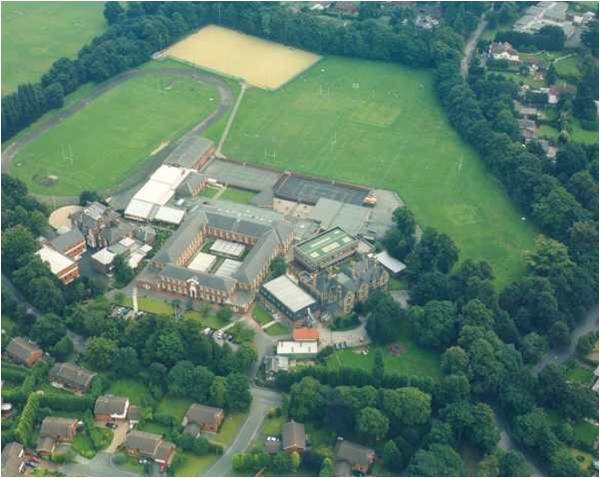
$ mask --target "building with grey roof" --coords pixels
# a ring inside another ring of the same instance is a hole
[[[349,203],[345,203],[324,197],[319,199],[307,218],[319,222],[321,229],[329,229],[335,227],[339,227],[343,229],[351,235],[356,236],[365,232],[369,220],[373,209]]]
[[[359,255],[357,260],[342,265],[332,270],[313,272],[303,271],[299,276],[300,284],[310,295],[318,300],[320,310],[334,316],[340,316],[349,314],[357,303],[366,301],[374,290],[384,288],[389,280],[389,273],[378,261],[375,257],[368,255]]]
[[[14,337],[6,347],[6,353],[11,360],[22,365],[31,366],[37,362],[43,356],[43,351],[34,343],[22,337]]]
[[[335,462],[336,476],[352,476],[347,472],[355,471],[365,475],[368,473],[370,467],[376,458],[374,450],[352,442],[339,437],[334,451],[335,455]],[[339,472],[344,471],[344,474],[338,474],[338,464],[340,464]]]
[[[282,425],[282,449],[287,452],[291,452],[295,451],[302,454],[306,449],[306,437],[305,428],[302,423],[298,423],[293,420]]]
[[[49,455],[53,453],[57,444],[61,442],[72,442],[76,435],[77,431],[77,419],[73,418],[68,418],[49,416],[42,421],[39,437],[36,448],[37,453]]]
[[[202,167],[211,156],[215,149],[214,143],[210,140],[195,134],[189,134],[184,137],[163,162],[167,164],[191,169],[198,169]]]
[[[97,420],[124,419],[127,418],[129,406],[129,399],[126,397],[107,394],[99,396],[96,400],[94,408],[94,415]]]
[[[184,432],[196,437],[200,435],[201,432],[206,431],[217,432],[217,431],[225,416],[223,409],[199,404],[193,403],[187,411],[182,421],[182,425],[184,428]]]
[[[81,392],[86,392],[89,390],[92,381],[97,374],[74,364],[66,362],[67,363],[56,363],[50,370],[48,374],[49,381],[54,385],[71,389]]]
[[[311,308],[317,309],[317,304],[314,298],[297,285],[286,275],[283,275],[263,284],[261,288],[261,296],[269,303],[291,320],[300,320],[307,317],[310,314]]]
[[[181,184],[177,187],[176,192],[176,197],[193,197],[199,194],[203,190],[207,183],[208,179],[207,175],[195,172],[191,172],[193,173],[188,174]]]
[[[25,468],[24,451],[23,446],[19,443],[15,442],[7,443],[2,450],[1,457],[1,475],[5,477],[17,476],[23,472]]]
[[[244,311],[248,310],[261,283],[268,273],[270,263],[278,255],[286,252],[290,246],[293,239],[293,229],[291,224],[281,219],[281,215],[262,214],[258,208],[238,207],[232,203],[223,201],[193,207],[180,227],[165,243],[152,260],[151,264],[137,280],[141,288],[149,289],[230,306],[236,310]],[[230,275],[216,274],[192,269],[188,267],[208,237],[246,245],[250,250],[241,263]]]
[[[124,447],[127,453],[131,455],[150,459],[161,464],[170,464],[175,454],[176,448],[174,444],[170,442],[164,441],[160,435],[136,430],[132,430],[127,435],[124,443]]]
[[[86,244],[84,236],[79,229],[73,228],[63,234],[57,236],[49,242],[51,247],[66,256],[75,259],[82,255],[86,250]]]

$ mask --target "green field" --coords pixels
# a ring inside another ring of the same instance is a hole
[[[232,187],[228,187],[219,197],[219,199],[226,200],[242,204],[249,204],[251,199],[257,194],[254,192],[248,191]]]
[[[259,325],[263,326],[272,321],[273,319],[272,315],[261,305],[257,303],[254,308],[252,312],[252,317]]]
[[[580,72],[578,66],[578,56],[574,55],[555,62],[554,65],[557,73],[561,76],[568,77],[572,77],[576,78],[580,76]]]
[[[75,195],[85,189],[102,190],[116,185],[140,166],[161,143],[175,140],[212,111],[215,107],[216,90],[191,79],[165,75],[157,78],[147,77],[134,78],[108,91],[84,108],[24,147],[11,164],[11,172],[26,183],[33,192],[58,195]],[[45,185],[45,179],[50,175],[58,176],[58,180],[52,185]]]
[[[192,403],[192,400],[184,398],[179,398],[171,396],[164,396],[160,401],[156,409],[156,414],[164,414],[174,416],[180,423],[189,408]]]
[[[278,322],[279,323],[276,323],[264,330],[265,333],[270,336],[279,336],[286,335],[290,334],[290,330],[287,326],[282,323]]]
[[[118,396],[125,396],[129,398],[131,404],[139,406],[141,405],[144,398],[150,398],[151,396],[150,392],[147,386],[143,383],[128,379],[121,379],[112,382],[106,392]]]
[[[13,92],[20,83],[39,81],[42,74],[46,72],[52,63],[62,57],[75,57],[80,48],[105,28],[105,20],[102,14],[104,3],[79,1],[71,2],[29,2],[20,1],[16,2],[3,2],[1,7],[2,49],[2,95]]]
[[[449,234],[461,249],[462,258],[484,259],[492,264],[500,285],[517,278],[524,270],[521,253],[532,248],[536,231],[529,221],[522,221],[518,210],[513,206],[500,183],[489,173],[476,153],[462,141],[450,125],[434,93],[432,73],[391,64],[337,58],[327,58],[278,91],[272,92],[251,88],[245,95],[224,148],[225,155],[238,159],[397,191],[414,213],[422,226],[432,226]]]

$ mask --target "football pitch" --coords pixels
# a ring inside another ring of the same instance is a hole
[[[19,84],[26,82],[37,82],[54,61],[62,57],[75,57],[79,49],[105,28],[105,21],[102,13],[104,2],[77,1],[73,2],[31,2],[18,1],[14,2],[2,2],[1,8],[2,44],[2,95],[13,92]]]
[[[489,173],[474,151],[464,143],[450,125],[435,95],[432,75],[428,71],[411,69],[392,64],[331,57],[323,60],[276,92],[252,88],[247,91],[224,147],[225,154],[231,158],[396,191],[406,202],[422,226],[432,226],[450,235],[460,248],[462,257],[489,261],[494,268],[499,286],[517,278],[523,270],[522,252],[532,248],[536,230],[527,220],[523,220],[497,180]]]
[[[143,76],[130,79],[116,86],[95,99],[88,105],[23,147],[11,163],[10,172],[25,182],[31,191],[42,194],[63,195],[76,195],[83,190],[102,190],[118,184],[164,144],[175,140],[213,111],[219,103],[219,96],[216,90],[190,78],[166,74],[159,76]]]

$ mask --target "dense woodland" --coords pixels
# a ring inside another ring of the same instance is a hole
[[[415,238],[416,221],[408,209],[395,213],[396,226],[384,240],[391,253],[406,261],[412,304],[405,312],[386,293],[374,294],[361,310],[368,315],[368,332],[376,343],[386,344],[398,338],[400,321],[408,321],[418,345],[441,353],[443,378],[398,376],[385,370],[380,356],[371,371],[342,368],[334,371],[320,364],[277,375],[277,388],[290,393],[286,411],[293,419],[320,424],[379,450],[389,471],[418,476],[458,475],[465,471],[458,449],[468,443],[485,456],[479,465],[482,476],[511,476],[528,474],[522,456],[497,450],[499,435],[494,426],[493,410],[509,418],[513,439],[537,456],[546,471],[557,476],[580,475],[579,465],[568,451],[574,439],[566,419],[597,418],[598,396],[590,389],[566,379],[564,368],[549,365],[536,376],[529,369],[550,348],[559,349],[569,344],[571,330],[598,300],[598,147],[586,147],[564,138],[555,163],[548,161],[535,141],[524,148],[517,139],[516,122],[511,106],[517,84],[473,65],[466,80],[461,77],[459,67],[465,40],[488,5],[479,2],[442,4],[442,25],[431,32],[402,21],[409,11],[396,12],[389,27],[375,21],[376,9],[361,10],[361,19],[343,27],[304,12],[295,13],[275,3],[129,3],[125,9],[115,2],[107,2],[105,13],[110,28],[82,49],[75,60],[59,59],[37,85],[23,85],[17,92],[2,99],[3,140],[10,138],[51,108],[60,107],[64,96],[88,81],[99,82],[148,60],[151,54],[206,23],[214,23],[312,51],[403,63],[411,66],[434,68],[438,96],[453,126],[476,149],[491,172],[497,176],[520,209],[546,234],[526,257],[527,275],[497,292],[490,264],[460,259],[460,252],[447,235],[427,228],[418,244]],[[22,330],[41,341],[58,359],[68,345],[60,344],[66,326],[92,338],[85,362],[111,376],[142,376],[156,398],[167,392],[237,409],[248,406],[247,380],[242,373],[256,357],[247,346],[234,353],[199,335],[191,322],[149,317],[128,324],[109,317],[102,300],[80,303],[103,292],[95,284],[80,280],[64,288],[34,256],[35,238],[45,226],[46,209],[30,197],[22,183],[2,175],[3,214],[2,269],[31,303],[47,314],[35,322],[22,305],[6,302]],[[597,113],[590,105],[597,97],[598,69],[589,65],[573,98],[565,97],[565,109],[591,127],[597,126]],[[522,46],[559,48],[561,40],[556,30],[533,35],[505,38]],[[331,455],[317,448],[303,457],[303,467],[330,476]],[[240,458],[239,469],[257,472],[266,463],[264,455]],[[516,12],[503,5],[489,16],[495,22],[503,22]],[[599,55],[591,33],[583,38],[590,55]],[[555,425],[548,412],[559,414],[566,423]],[[293,463],[270,463],[274,470],[292,467]],[[323,361],[331,350],[325,349],[319,356]]]

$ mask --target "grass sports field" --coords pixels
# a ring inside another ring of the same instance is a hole
[[[189,36],[167,49],[166,54],[170,56],[231,77],[241,78],[251,85],[269,89],[279,88],[289,80],[320,59],[318,55],[282,45],[214,25],[210,25]]]
[[[144,161],[161,143],[173,141],[192,127],[216,108],[218,97],[216,90],[191,79],[165,75],[158,77],[140,77],[131,79],[113,88],[73,115],[24,147],[11,164],[11,173],[24,181],[33,192],[44,194],[65,195],[75,195],[85,189],[102,190],[116,185]],[[44,181],[50,174],[59,178],[51,185],[45,185]]]
[[[38,81],[43,73],[49,68],[52,63],[62,57],[74,57],[80,48],[105,28],[105,21],[102,14],[104,3],[84,1],[66,2],[30,2],[18,1],[16,2],[3,2],[1,7],[2,45],[2,95],[13,92],[20,83]]]
[[[451,236],[460,248],[462,258],[485,259],[493,265],[499,284],[504,284],[520,275],[523,270],[522,252],[532,248],[536,231],[527,221],[523,221],[499,182],[489,173],[476,153],[463,142],[449,124],[433,90],[433,79],[431,73],[390,64],[328,57],[275,93],[252,88],[246,92],[224,148],[225,154],[232,158],[397,191],[414,213],[421,225],[435,227]]]

